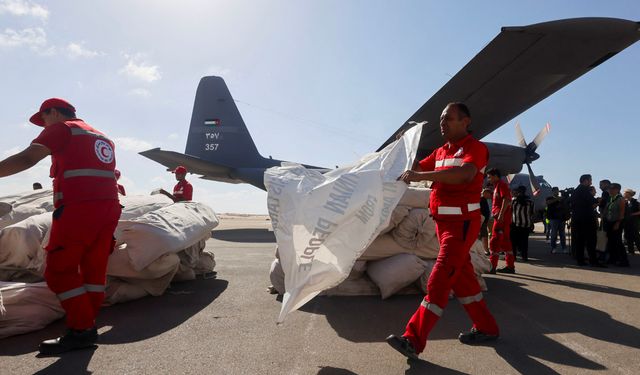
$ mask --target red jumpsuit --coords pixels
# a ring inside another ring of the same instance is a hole
[[[515,268],[515,261],[510,238],[510,229],[512,218],[511,208],[510,204],[503,214],[503,218],[502,223],[498,223],[497,217],[499,214],[504,201],[511,202],[511,192],[508,184],[500,179],[494,189],[492,209],[492,215],[494,219],[489,247],[491,252],[490,259],[493,269],[497,268],[500,252],[505,252],[505,259],[508,267]]]
[[[189,182],[185,180],[180,180],[175,186],[173,190],[173,196],[179,201],[191,201],[192,199],[193,187]]]
[[[118,199],[117,185],[114,174],[115,158],[113,142],[81,120],[75,119],[47,126],[32,143],[43,145],[51,151],[52,160],[51,173],[53,180],[55,208],[49,242],[46,247],[46,266],[44,275],[49,287],[58,297],[66,313],[66,324],[71,329],[84,330],[95,326],[95,320],[104,298],[108,257],[113,248],[113,236],[121,211]]]
[[[478,237],[481,218],[479,200],[484,174],[488,159],[488,151],[485,145],[469,135],[455,144],[448,143],[437,149],[430,156],[419,162],[422,171],[443,170],[469,163],[474,164],[478,171],[472,182],[465,184],[448,184],[437,182],[433,183],[430,201],[430,209],[436,223],[437,234],[440,245],[440,251],[427,284],[428,294],[410,320],[403,335],[409,340],[418,353],[424,351],[428,335],[443,312],[447,304],[451,288],[470,317],[475,328],[484,333],[498,336],[499,330],[494,318],[489,311],[483,298],[471,261],[469,252],[472,245]]]

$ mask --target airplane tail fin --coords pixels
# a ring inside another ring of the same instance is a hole
[[[264,159],[259,153],[249,133],[234,101],[222,77],[210,76],[201,79],[197,89],[186,147],[185,154],[228,167],[244,167],[252,165]]]

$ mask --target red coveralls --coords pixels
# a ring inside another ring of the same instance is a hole
[[[173,190],[173,196],[179,201],[191,201],[192,199],[193,187],[189,182],[185,180],[180,180],[175,186]]]
[[[121,211],[118,199],[117,185],[114,174],[115,158],[113,142],[81,120],[75,119],[47,126],[32,143],[43,145],[51,151],[52,163],[50,175],[53,179],[55,208],[49,242],[45,248],[47,252],[44,277],[49,287],[58,297],[66,313],[66,324],[70,329],[83,330],[95,327],[95,320],[104,299],[107,262],[113,247],[113,236]]]
[[[511,206],[506,209],[503,215],[502,224],[499,224],[496,218],[500,212],[503,201],[511,202],[511,192],[508,184],[500,179],[494,189],[492,209],[492,215],[494,219],[489,247],[491,252],[490,259],[493,269],[497,268],[499,257],[499,252],[505,252],[505,259],[508,267],[515,268],[515,261],[510,238],[510,227],[512,219]]]
[[[427,284],[428,294],[410,320],[403,335],[409,340],[418,353],[424,351],[428,335],[443,312],[447,304],[451,288],[473,322],[473,327],[486,334],[499,335],[499,330],[494,318],[489,311],[483,298],[471,261],[469,252],[472,245],[478,237],[481,220],[479,200],[484,174],[488,159],[488,151],[485,145],[469,135],[455,144],[448,143],[437,149],[429,156],[420,162],[420,166],[423,171],[442,170],[460,166],[466,163],[473,163],[478,171],[472,182],[465,184],[447,184],[436,182],[432,185],[432,191],[430,199],[430,209],[436,223],[437,234],[440,245],[440,251]]]

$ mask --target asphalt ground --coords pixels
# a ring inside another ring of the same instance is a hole
[[[640,373],[640,254],[630,256],[632,267],[599,269],[577,266],[568,254],[550,254],[548,245],[539,233],[530,237],[530,263],[516,263],[516,275],[486,275],[489,291],[484,295],[502,330],[499,341],[480,346],[465,346],[457,340],[458,332],[469,328],[470,322],[458,301],[452,300],[430,336],[426,351],[416,360],[408,361],[383,342],[389,333],[401,334],[406,323],[421,301],[422,295],[395,296],[383,301],[378,297],[318,297],[290,315],[283,326],[274,324],[281,306],[276,296],[267,293],[269,267],[274,255],[275,240],[265,217],[223,217],[206,246],[215,252],[217,279],[203,279],[175,284],[161,297],[152,297],[104,308],[99,319],[100,345],[96,348],[67,353],[58,357],[37,357],[37,347],[42,340],[55,337],[65,329],[61,320],[42,330],[0,340],[0,374],[86,374],[402,374],[586,374],[591,373],[636,374]]]

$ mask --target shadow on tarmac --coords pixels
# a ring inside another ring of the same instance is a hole
[[[525,285],[509,279],[493,278],[487,280],[493,293],[500,295],[500,298],[491,298],[490,307],[501,327],[502,337],[495,345],[496,352],[517,370],[523,373],[543,374],[556,372],[534,358],[538,358],[551,362],[579,368],[603,371],[606,367],[577,353],[574,349],[584,350],[578,343],[562,335],[576,333],[598,340],[634,348],[640,349],[640,329],[615,320],[608,314],[589,306],[589,301],[584,301],[584,304],[560,301],[524,288]],[[553,339],[548,335],[554,335]]]
[[[250,228],[252,229],[230,229],[216,230],[212,231],[212,238],[223,241],[247,243],[276,243],[274,232],[267,229]]]
[[[589,306],[589,300],[583,304],[560,301],[527,289],[526,285],[510,278],[494,277],[486,278],[489,285],[488,304],[501,328],[501,339],[487,346],[494,347],[496,352],[516,370],[521,373],[550,374],[558,372],[545,365],[542,360],[572,367],[577,369],[606,370],[605,366],[592,360],[599,356],[595,353],[588,358],[581,354],[585,349],[577,342],[563,334],[578,334],[598,340],[640,349],[640,329],[615,320],[608,314]],[[406,323],[420,303],[422,296],[395,296],[383,302],[378,296],[362,297],[316,297],[300,310],[325,315],[328,322],[340,337],[353,342],[382,342],[389,333],[402,334]],[[457,301],[452,300],[443,316],[430,335],[429,340],[454,339],[460,332],[469,328],[470,322],[464,311]],[[637,298],[637,293],[595,285],[546,279],[535,277],[530,280],[560,284],[601,293],[608,293]],[[425,373],[428,368],[437,373],[454,370],[430,368],[436,365],[427,362],[415,364],[414,374]],[[426,356],[430,352],[427,346]]]
[[[39,375],[44,374],[50,374],[54,375],[63,374],[81,374],[79,375],[92,374],[87,369],[93,355],[97,347],[66,353],[55,362],[47,367],[33,374]]]
[[[601,293],[604,293],[622,296],[632,298],[640,298],[640,293],[628,290],[611,287],[603,285],[594,284],[571,281],[554,279],[538,276],[520,273],[508,276],[512,279],[520,279],[523,281],[529,281],[538,282],[567,287],[577,289]]]
[[[348,370],[340,368],[337,368],[328,366],[326,367],[321,367],[317,374],[318,375],[358,375],[358,374]]]
[[[104,331],[101,327],[110,326],[109,330],[100,334],[99,339],[99,345],[109,345],[134,342],[144,340],[159,335],[180,325],[210,304],[225,291],[229,281],[214,279],[197,280],[175,283],[162,296],[154,297],[147,297],[137,300],[102,308],[97,322],[99,330]],[[22,335],[10,337],[2,340],[2,348],[0,356],[12,356],[34,352],[43,340],[59,336],[65,329],[63,320],[59,320],[44,329]],[[86,369],[94,350],[81,350],[63,354],[57,362],[42,370],[46,373],[67,373],[72,374],[86,373]]]
[[[453,375],[464,374],[466,373],[444,367],[419,359],[407,359],[407,363],[411,366],[405,371],[405,375],[413,375],[434,374]]]

